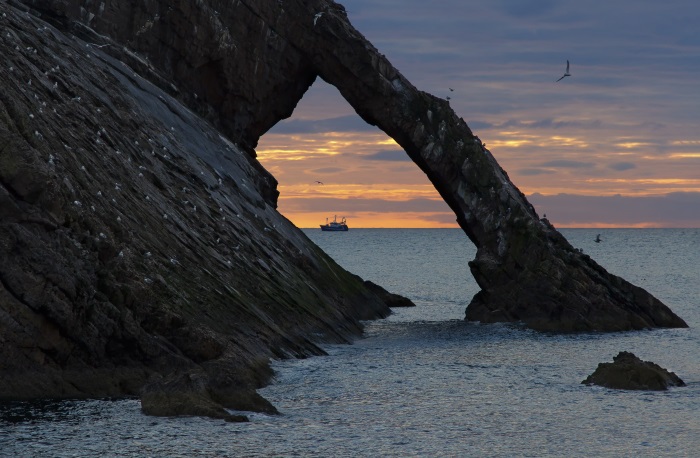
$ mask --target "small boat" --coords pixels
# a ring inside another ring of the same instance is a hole
[[[348,231],[349,229],[346,222],[346,218],[343,216],[340,222],[337,221],[337,216],[334,216],[333,221],[329,222],[327,217],[325,225],[320,225],[321,231]]]

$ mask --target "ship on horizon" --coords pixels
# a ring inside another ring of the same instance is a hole
[[[320,227],[322,231],[331,231],[335,232],[344,231],[348,231],[349,229],[347,225],[346,218],[342,217],[340,222],[337,221],[337,217],[335,214],[333,221],[329,222],[327,217],[326,220],[326,224],[321,224]]]

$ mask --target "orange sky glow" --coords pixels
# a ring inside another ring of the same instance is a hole
[[[521,9],[520,2],[450,2],[450,14],[425,3],[408,2],[421,11],[419,28],[416,15],[397,10],[392,2],[344,1],[351,21],[417,88],[446,100],[486,145],[514,184],[525,194],[540,216],[545,215],[557,227],[700,227],[700,82],[698,78],[700,45],[695,18],[697,8],[685,4],[672,8],[652,2],[630,9],[621,4],[605,3],[605,14],[580,4],[561,2],[525,2],[530,6]],[[261,138],[257,150],[259,161],[279,180],[279,211],[300,227],[317,227],[328,217],[346,217],[350,227],[456,227],[455,216],[419,169],[392,139],[376,128],[365,124],[335,89],[319,78],[304,96],[289,119],[280,122]],[[571,77],[558,81],[568,60],[571,64]]]
[[[258,159],[279,181],[279,211],[299,227],[316,227],[335,215],[347,218],[351,227],[458,228],[453,213],[442,200],[423,172],[405,156],[405,160],[398,159],[401,149],[393,140],[377,129],[373,131],[316,132],[293,134],[270,132],[261,139],[257,149]],[[529,196],[535,193],[542,196],[573,194],[584,196],[650,196],[676,192],[700,192],[700,151],[700,140],[677,140],[669,142],[663,155],[654,150],[658,146],[638,139],[634,141],[610,131],[605,137],[592,138],[588,132],[571,132],[566,135],[556,132],[516,130],[495,130],[487,132],[476,132],[522,192]],[[598,227],[603,228],[685,226],[665,221],[612,222],[586,218],[558,222],[555,214],[549,217],[557,227]],[[391,160],[377,160],[372,157],[379,151],[397,153]],[[548,210],[533,202],[541,217]],[[634,167],[625,165],[629,157],[634,157]],[[418,202],[420,208],[412,209],[412,203]],[[617,169],[625,169],[622,175]]]

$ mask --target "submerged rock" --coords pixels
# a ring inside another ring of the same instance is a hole
[[[207,389],[206,375],[199,373],[179,373],[165,379],[151,382],[144,387],[141,393],[141,406],[144,413],[155,416],[206,416],[214,418],[219,418],[229,421],[249,421],[246,416],[230,414],[218,403],[212,399]]]
[[[623,351],[613,358],[613,363],[600,363],[594,372],[580,383],[582,384],[603,386],[609,388],[631,390],[665,390],[669,387],[680,386],[685,386],[684,382],[674,373],[667,370],[652,362],[643,361],[632,353]]]
[[[368,280],[363,283],[368,289],[375,293],[378,297],[384,301],[387,306],[391,308],[398,307],[415,307],[415,303],[414,303],[409,299],[403,296],[393,293],[388,292],[387,290],[380,286]]]

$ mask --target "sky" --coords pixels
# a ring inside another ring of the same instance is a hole
[[[487,1],[347,0],[342,2],[353,25],[418,89],[449,100],[451,106],[483,142],[541,216],[545,215],[557,227],[700,227],[700,6],[694,1],[601,0],[491,0]],[[375,127],[365,124],[335,88],[318,78],[288,119],[280,122],[261,138],[257,150],[259,160],[279,181],[279,211],[299,227],[316,227],[335,215],[347,217],[349,227],[457,227],[454,214],[441,199],[427,178],[392,139]],[[571,76],[557,82],[569,59]]]

